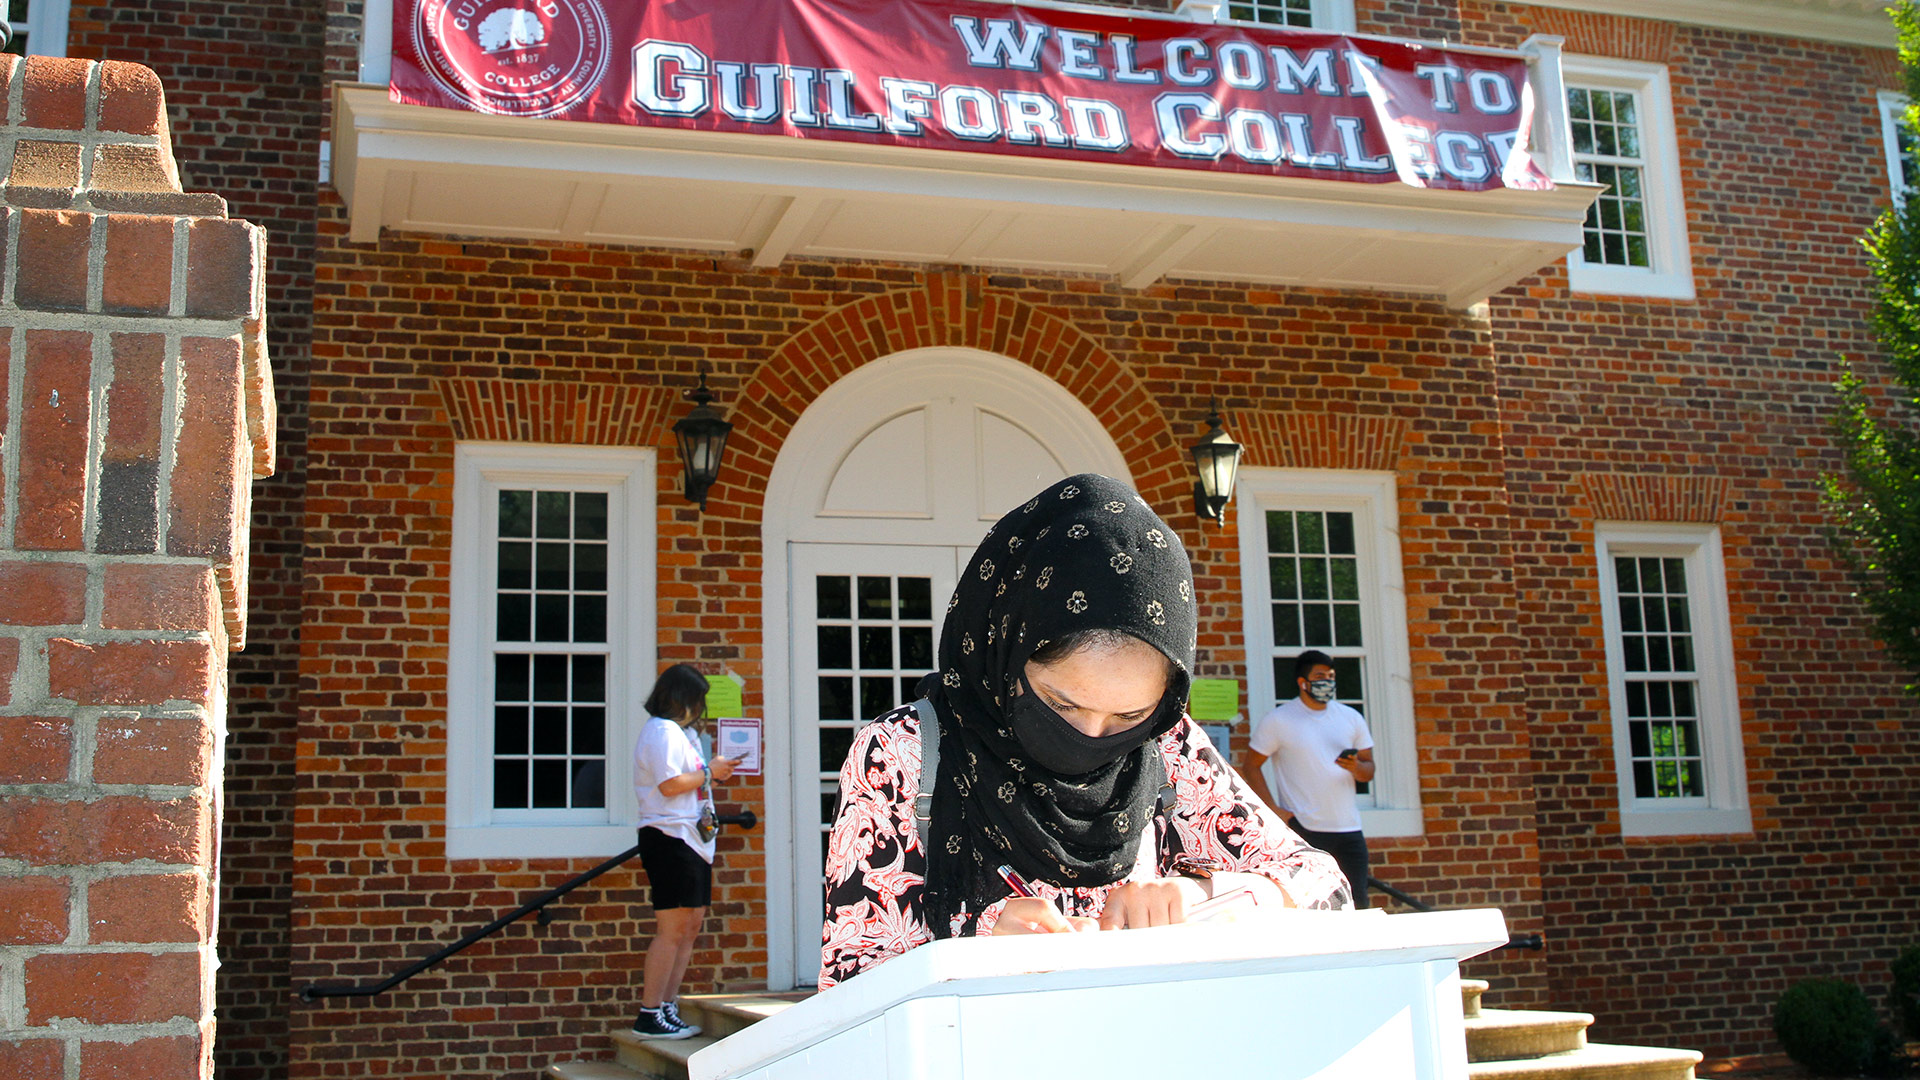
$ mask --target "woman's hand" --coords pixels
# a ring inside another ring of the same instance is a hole
[[[1050,901],[1037,898],[1014,898],[1008,900],[989,936],[1068,932],[1099,929],[1099,923],[1089,918],[1063,916]]]
[[[1195,878],[1179,877],[1124,882],[1109,892],[1099,924],[1102,930],[1130,929],[1183,923],[1186,918],[1186,911],[1209,897],[1208,888]]]
[[[737,764],[736,760],[721,756],[715,756],[708,764],[714,781],[726,781],[730,779]]]

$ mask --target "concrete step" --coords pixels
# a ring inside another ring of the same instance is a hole
[[[775,1014],[812,995],[813,991],[794,991],[783,993],[767,992],[693,995],[683,995],[677,1003],[683,1020],[703,1028],[702,1034],[719,1038],[733,1034]]]
[[[811,996],[812,991],[682,995],[678,1007],[683,1019],[702,1028],[702,1034],[682,1040],[643,1039],[624,1025],[610,1032],[615,1054],[614,1061],[585,1060],[556,1063],[545,1072],[549,1080],[688,1080],[687,1061],[693,1053]]]
[[[1461,979],[1463,1015],[1468,1017],[1478,1016],[1481,1008],[1481,998],[1491,985],[1484,980]]]
[[[1595,1019],[1589,1014],[1581,1013],[1522,1010],[1477,1009],[1465,1021],[1469,1062],[1496,1061],[1535,1057],[1578,1050],[1586,1044],[1585,1032]]]
[[[692,1054],[719,1041],[714,1037],[706,1034],[678,1040],[644,1039],[626,1027],[612,1031],[616,1062],[647,1080],[689,1080],[687,1062]]]
[[[643,1080],[642,1074],[613,1061],[574,1061],[552,1064],[546,1071],[545,1076],[550,1080]]]
[[[1703,1058],[1697,1051],[1590,1043],[1580,1049],[1530,1059],[1480,1062],[1469,1064],[1468,1073],[1471,1080],[1695,1080],[1694,1068]]]

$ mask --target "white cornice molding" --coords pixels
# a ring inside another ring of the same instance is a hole
[[[1596,185],[1567,180],[1548,190],[1455,191],[1206,170],[1175,169],[743,134],[506,117],[393,103],[383,87],[335,84],[333,183],[348,205],[351,240],[374,242],[382,229],[752,252],[762,267],[799,255],[1034,267],[1107,274],[1133,288],[1165,277],[1262,282],[1439,295],[1464,308],[1577,248]],[[875,229],[860,223],[871,213],[911,221],[962,221],[955,230]]]
[[[1897,46],[1897,36],[1880,0],[1523,0],[1533,6],[1592,12],[1738,30],[1779,36],[1891,49]]]

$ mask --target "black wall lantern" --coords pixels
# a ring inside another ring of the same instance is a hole
[[[684,395],[695,401],[695,406],[687,416],[672,426],[678,441],[684,469],[685,497],[705,509],[708,490],[717,480],[726,441],[733,425],[725,420],[720,411],[711,406],[713,395],[706,385],[706,373],[703,366],[698,387]]]
[[[1238,466],[1243,449],[1223,428],[1216,402],[1210,403],[1209,430],[1191,449],[1198,478],[1194,488],[1196,512],[1200,518],[1216,520],[1224,524],[1224,512],[1234,493]]]

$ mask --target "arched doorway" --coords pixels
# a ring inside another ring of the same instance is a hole
[[[766,669],[769,983],[775,987],[811,985],[817,975],[824,831],[833,809],[837,771],[858,725],[909,697],[917,678],[932,668],[940,618],[959,572],[990,524],[1047,483],[1086,470],[1131,479],[1124,456],[1091,411],[1055,382],[1016,360],[968,348],[928,348],[899,353],[860,367],[824,392],[797,420],[772,469],[763,518]]]

